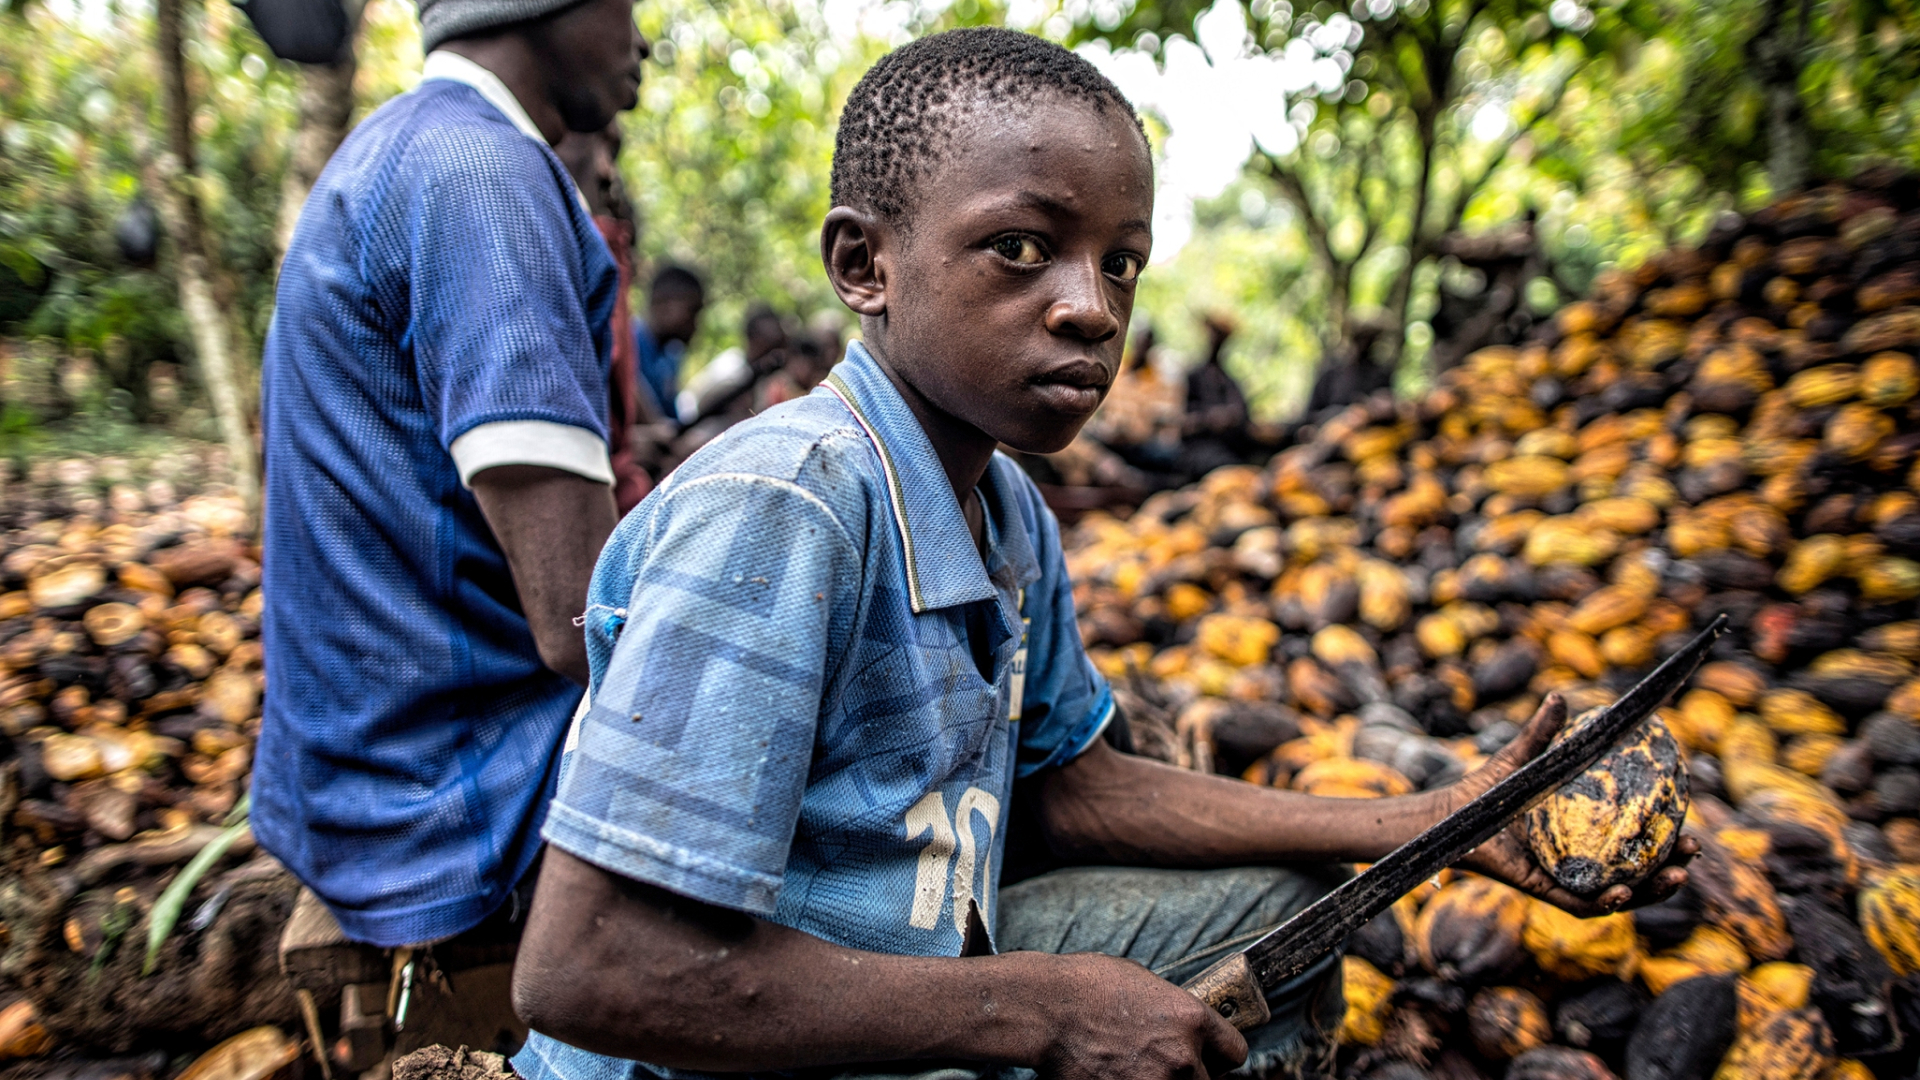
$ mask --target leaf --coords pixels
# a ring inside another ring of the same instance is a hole
[[[247,804],[244,800],[234,808],[243,815],[240,821],[231,824],[192,859],[157,899],[150,916],[146,956],[142,968],[142,976],[149,975],[156,969],[160,950],[171,935],[195,886],[218,861],[249,828],[243,816]]]

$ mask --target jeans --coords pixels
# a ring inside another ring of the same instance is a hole
[[[1247,944],[1335,887],[1345,875],[1332,869],[1252,867],[1204,871],[1091,867],[1059,870],[1006,887],[999,892],[997,951],[1097,952],[1134,959],[1169,981],[1182,983],[1231,950]],[[1250,1051],[1247,1063],[1232,1076],[1318,1079],[1332,1076],[1335,1038],[1345,1012],[1339,958],[1335,953],[1267,994],[1273,1020],[1245,1034]],[[1036,1073],[1028,1069],[955,1065],[908,1072],[847,1072],[837,1080],[1032,1080]]]

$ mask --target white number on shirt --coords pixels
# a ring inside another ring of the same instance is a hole
[[[913,840],[924,834],[931,834],[918,859],[914,899],[909,921],[915,928],[932,929],[937,925],[951,883],[957,927],[963,925],[961,913],[975,897],[975,879],[979,861],[971,818],[977,812],[986,822],[990,847],[1001,814],[998,797],[977,787],[970,787],[960,796],[954,821],[950,824],[942,793],[934,790],[921,799],[905,815],[906,839]],[[981,897],[980,906],[983,920],[987,918],[987,898]],[[951,864],[953,872],[949,880],[948,869]]]

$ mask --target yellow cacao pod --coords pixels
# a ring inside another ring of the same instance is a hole
[[[1847,547],[1843,537],[1833,534],[1820,534],[1803,539],[1789,551],[1786,561],[1776,577],[1776,583],[1787,592],[1797,595],[1807,592],[1843,572],[1847,557]]]
[[[1341,960],[1346,1009],[1339,1038],[1340,1043],[1348,1045],[1371,1046],[1379,1042],[1384,1034],[1386,1022],[1392,1011],[1392,998],[1395,982],[1366,960],[1349,954]]]
[[[1920,866],[1907,865],[1871,884],[1859,893],[1858,904],[1860,925],[1867,938],[1884,957],[1897,976],[1903,977],[1920,972]]]
[[[1338,798],[1376,798],[1410,794],[1414,789],[1412,783],[1391,766],[1363,759],[1341,758],[1328,758],[1309,764],[1298,772],[1293,779],[1293,788],[1311,795]]]
[[[1849,460],[1858,460],[1869,456],[1882,441],[1895,433],[1896,427],[1894,420],[1879,409],[1863,403],[1853,403],[1843,406],[1829,419],[1824,434],[1824,446]]]
[[[1896,556],[1887,556],[1874,560],[1855,574],[1863,600],[1876,603],[1898,602],[1920,596],[1920,562]]]
[[[1600,499],[1587,503],[1578,510],[1576,516],[1595,525],[1630,536],[1648,533],[1659,525],[1661,518],[1660,507],[1643,498],[1625,495],[1619,495]]]
[[[1590,679],[1598,678],[1605,673],[1606,665],[1597,643],[1589,636],[1574,630],[1569,629],[1553,632],[1548,639],[1548,650],[1553,659]]]
[[[1494,490],[1505,494],[1529,497],[1543,497],[1552,494],[1569,484],[1569,469],[1566,462],[1545,456],[1518,456],[1495,462],[1487,467],[1484,476],[1486,484]]]
[[[1635,884],[1656,870],[1670,853],[1685,819],[1688,805],[1687,772],[1677,744],[1661,718],[1651,717],[1588,770],[1527,811],[1526,835],[1535,859],[1563,886],[1577,894],[1590,896],[1616,884]],[[1568,725],[1567,731],[1575,730],[1583,719]]]
[[[1875,354],[1860,367],[1860,396],[1864,402],[1877,407],[1890,407],[1904,403],[1920,391],[1920,373],[1913,358],[1904,353],[1890,351]]]
[[[1378,657],[1371,645],[1356,631],[1349,626],[1334,624],[1324,628],[1314,634],[1310,645],[1313,655],[1327,665],[1335,667],[1350,663],[1358,663],[1370,666],[1378,664]]]
[[[1821,1013],[1815,1009],[1777,1010],[1767,1015],[1754,1026],[1739,1032],[1714,1075],[1715,1080],[1808,1080],[1827,1076],[1836,1061],[1832,1033]]]
[[[1806,1006],[1815,972],[1812,967],[1802,964],[1777,961],[1759,965],[1742,977],[1742,981],[1751,986],[1775,1009],[1798,1009]]]
[[[1763,694],[1758,704],[1759,715],[1770,729],[1781,734],[1822,734],[1843,735],[1847,732],[1845,722],[1837,713],[1806,691],[1779,687]]]
[[[1860,378],[1856,368],[1847,364],[1827,364],[1798,372],[1789,379],[1784,388],[1788,399],[1794,405],[1804,409],[1840,404],[1854,397],[1860,390]]]
[[[1636,938],[1631,916],[1619,913],[1583,919],[1543,901],[1531,901],[1522,940],[1541,968],[1549,974],[1564,980],[1575,981],[1599,975],[1621,974],[1636,956]]]
[[[1256,617],[1215,614],[1202,618],[1197,627],[1195,641],[1202,650],[1234,666],[1247,666],[1267,662],[1274,646],[1278,644],[1281,636],[1279,628],[1270,621]]]
[[[1752,666],[1736,661],[1714,661],[1702,666],[1695,675],[1694,682],[1699,687],[1717,693],[1735,708],[1748,708],[1755,704],[1768,687],[1766,676]]]
[[[1718,754],[1722,737],[1732,726],[1736,718],[1735,708],[1722,694],[1706,689],[1693,689],[1682,696],[1678,705],[1678,726],[1669,726],[1681,743],[1692,750]]]
[[[1633,622],[1644,614],[1650,598],[1617,586],[1607,586],[1596,591],[1583,600],[1568,616],[1568,627],[1590,636],[1596,636],[1608,630]]]

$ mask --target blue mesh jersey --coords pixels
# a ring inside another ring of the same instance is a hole
[[[493,910],[531,864],[563,734],[580,690],[541,663],[503,554],[449,455],[452,441],[483,423],[531,421],[580,429],[605,442],[614,263],[559,160],[468,85],[434,77],[365,118],[333,156],[307,201],[285,260],[263,362],[266,698],[253,787],[253,826],[264,846],[325,900],[349,936],[384,946],[426,942],[468,929]]]
[[[980,489],[990,528],[984,564],[932,446],[885,373],[857,342],[820,388],[733,428],[689,459],[624,520],[603,552],[591,584],[586,624],[594,688],[544,831],[550,843],[613,872],[713,904],[752,913],[848,947],[905,955],[960,955],[971,906],[991,928],[1013,779],[1071,760],[1097,739],[1113,712],[1111,692],[1083,653],[1056,522],[1021,469],[997,454]],[[513,1065],[528,1080],[594,1080],[689,1075],[589,1053],[535,1033]]]

